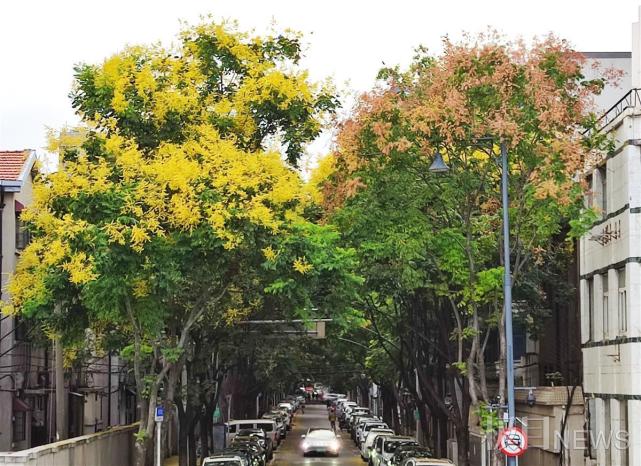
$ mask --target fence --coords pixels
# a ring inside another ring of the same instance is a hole
[[[128,426],[118,426],[102,432],[78,437],[25,450],[14,452],[0,452],[0,466],[13,466],[18,465],[31,466],[130,466],[133,450],[134,434],[138,427],[136,423]]]

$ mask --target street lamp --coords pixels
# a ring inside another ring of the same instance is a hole
[[[432,163],[429,168],[429,171],[433,173],[445,173],[449,171],[449,168],[446,163],[445,163],[441,154],[437,149],[434,155],[434,159]]]
[[[504,275],[504,295],[505,317],[506,351],[506,367],[507,387],[508,409],[508,426],[513,428],[515,421],[514,365],[513,350],[512,301],[512,291],[510,261],[509,230],[508,176],[507,149],[505,142],[501,141],[500,145],[502,172],[501,182],[502,194],[503,224]],[[444,173],[450,169],[445,163],[438,149],[434,156],[434,160],[429,169],[431,173]],[[507,457],[507,466],[516,466],[516,457]],[[483,140],[488,140],[488,138],[480,138]],[[494,141],[490,137],[489,141]]]

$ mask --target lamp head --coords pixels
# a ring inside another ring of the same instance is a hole
[[[432,163],[429,168],[429,171],[433,173],[445,173],[449,171],[449,168],[446,163],[445,163],[441,154],[437,149],[434,155],[434,159]]]

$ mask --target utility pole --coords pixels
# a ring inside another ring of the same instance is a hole
[[[508,411],[508,424],[510,428],[514,427],[516,418],[515,407],[514,372],[513,343],[512,306],[512,288],[510,264],[509,221],[509,202],[508,193],[509,189],[508,180],[508,156],[506,143],[502,141],[500,145],[502,169],[502,197],[503,219],[503,242],[504,264],[504,312],[505,316],[506,360],[507,391]],[[514,457],[507,457],[507,466],[517,466],[517,459]]]
[[[54,341],[55,363],[55,390],[56,412],[56,441],[66,440],[68,436],[68,428],[67,417],[68,409],[64,383],[64,356],[63,347],[61,343],[61,338],[57,337]],[[54,312],[60,315],[61,311],[60,303],[56,304]]]

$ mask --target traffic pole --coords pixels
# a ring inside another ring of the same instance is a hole
[[[162,466],[161,463],[161,430],[162,426],[161,422],[157,422],[156,425],[156,439],[157,437],[156,444],[156,466]]]

